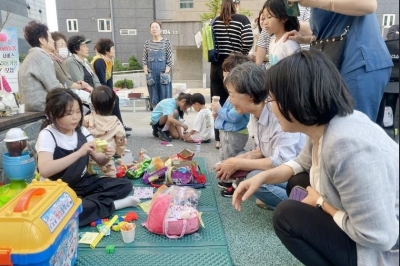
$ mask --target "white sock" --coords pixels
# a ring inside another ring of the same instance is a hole
[[[132,196],[129,196],[123,199],[117,200],[114,201],[114,203],[115,209],[117,210],[129,207],[136,207],[140,203],[140,199],[136,197]]]
[[[167,126],[166,123],[161,131],[167,131],[169,129],[168,124]]]

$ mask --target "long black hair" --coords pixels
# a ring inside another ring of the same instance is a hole
[[[183,100],[187,101],[185,102],[185,106],[189,107],[190,106],[192,105],[192,95],[188,93],[183,93],[183,92],[179,94],[177,98],[178,101]],[[178,113],[180,118],[182,118],[184,117],[184,113],[178,106]]]
[[[286,32],[288,32],[294,30],[299,31],[300,27],[300,24],[297,17],[288,16],[285,5],[284,0],[268,0],[264,3],[263,10],[267,9],[270,15],[280,20],[286,20],[284,24],[284,28]]]
[[[74,101],[77,101],[79,105],[80,111],[82,115],[80,120],[76,128],[77,132],[81,128],[83,120],[83,107],[82,102],[78,95],[73,92],[72,90],[63,88],[57,88],[52,90],[47,94],[46,99],[46,103],[45,110],[46,120],[42,124],[41,129],[43,129],[52,123],[58,130],[59,128],[57,123],[57,119],[63,117],[68,114],[66,112],[68,107],[72,105]]]

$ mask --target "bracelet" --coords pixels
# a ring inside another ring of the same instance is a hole
[[[330,0],[330,11],[334,12],[334,0]]]
[[[317,200],[316,207],[322,210],[324,210],[323,207],[324,200],[323,199],[321,195]]]

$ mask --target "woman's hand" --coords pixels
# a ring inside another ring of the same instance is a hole
[[[211,104],[211,108],[214,113],[218,113],[218,112],[221,107],[220,103],[218,102],[212,102]]]
[[[232,204],[235,208],[236,210],[241,211],[241,203],[245,201],[252,195],[257,191],[264,182],[264,173],[262,172],[249,179],[247,179],[241,182],[235,190],[232,199]]]
[[[92,142],[88,142],[82,145],[82,147],[77,151],[80,155],[80,157],[82,157],[88,154],[90,154],[95,150],[96,146],[94,141],[90,141]]]
[[[238,170],[237,167],[238,162],[236,161],[239,159],[235,158],[230,158],[228,159],[223,161],[222,163],[215,167],[217,174],[216,173],[216,178],[221,180],[222,181],[228,180],[232,175],[234,173]]]
[[[317,201],[320,196],[320,193],[319,193],[314,189],[310,186],[309,186],[306,188],[308,193],[307,197],[302,200],[302,202],[312,206],[315,207],[317,205]]]
[[[298,31],[294,30],[287,32],[283,35],[282,39],[284,43],[285,42],[289,39],[294,41],[300,44],[309,44],[311,41],[311,36],[305,36],[301,35]]]

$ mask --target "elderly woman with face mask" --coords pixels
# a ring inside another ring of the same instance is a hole
[[[78,89],[79,90],[83,90],[87,91],[86,95],[92,91],[93,89],[89,84],[82,80],[80,81],[74,82],[68,70],[63,63],[65,59],[69,56],[69,52],[66,46],[66,36],[60,32],[55,31],[51,33],[52,36],[55,43],[55,49],[53,53],[49,53],[53,61],[55,70],[56,76],[59,81],[64,87],[74,89],[76,93]],[[83,100],[81,96],[82,101]]]
[[[144,47],[143,57],[142,61],[147,83],[150,99],[150,107],[151,111],[162,99],[172,98],[172,84],[170,71],[173,65],[172,51],[171,42],[161,36],[161,22],[153,21],[150,25],[150,32],[152,36],[152,39],[146,41]]]

